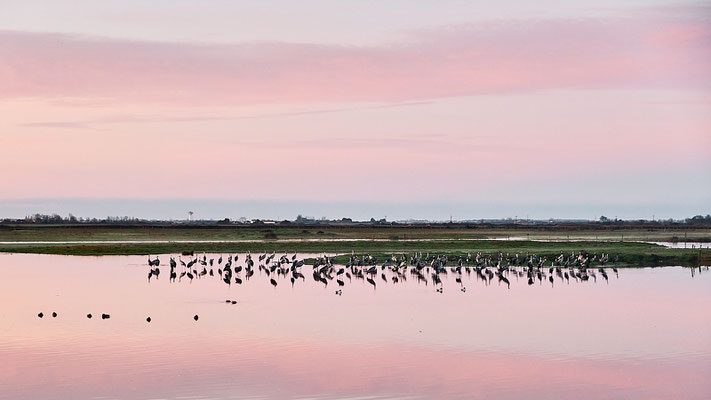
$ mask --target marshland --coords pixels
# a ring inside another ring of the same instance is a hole
[[[17,399],[107,396],[120,398],[189,397],[212,399],[264,397],[273,398],[485,398],[562,397],[664,397],[703,398],[709,389],[703,377],[711,364],[711,318],[702,308],[711,298],[711,276],[706,245],[711,230],[703,226],[650,227],[548,226],[491,226],[438,224],[408,226],[255,224],[241,225],[152,223],[135,225],[89,225],[5,224],[0,229],[0,263],[4,270],[0,286],[0,354],[5,361],[0,368],[0,398]],[[687,239],[687,249],[676,246],[679,236]]]

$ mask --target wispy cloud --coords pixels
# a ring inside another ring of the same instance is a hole
[[[179,117],[163,115],[117,115],[93,119],[77,121],[52,121],[30,122],[18,124],[23,127],[82,129],[98,129],[97,126],[110,124],[133,123],[176,122],[224,121],[234,121],[238,120],[313,115],[355,111],[366,110],[372,110],[405,107],[409,107],[433,104],[435,101],[413,101],[407,102],[365,106],[332,108],[312,109],[304,110],[254,114],[234,115],[206,115],[184,116]]]
[[[670,12],[641,11],[625,16],[599,19],[515,21],[448,27],[418,32],[410,42],[366,47],[270,42],[227,45],[209,44],[205,45],[127,41],[78,36],[0,31],[0,98],[41,97],[106,98],[123,102],[187,103],[197,105],[231,104],[240,105],[285,103],[350,102],[403,102],[466,95],[566,88],[707,88],[711,85],[711,6],[690,8],[670,8]]]
[[[66,122],[52,121],[45,122],[34,122],[24,123],[20,125],[25,127],[48,128],[55,128],[76,130],[81,129],[97,129],[94,127],[89,125],[88,121],[70,121]]]

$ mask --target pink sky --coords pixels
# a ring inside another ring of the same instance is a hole
[[[487,10],[491,17],[466,19],[433,13],[430,20],[420,12],[430,6],[427,2],[412,12],[412,27],[391,16],[392,26],[407,27],[396,34],[383,34],[388,6],[372,6],[373,22],[368,43],[354,43],[347,29],[315,27],[323,41],[290,34],[288,23],[270,36],[258,30],[240,40],[210,40],[209,34],[185,40],[166,40],[168,30],[135,38],[135,21],[118,12],[104,32],[89,23],[70,30],[46,16],[46,29],[23,22],[21,7],[11,30],[0,30],[0,137],[2,144],[0,199],[81,197],[266,199],[432,201],[443,197],[476,204],[486,192],[488,200],[554,201],[574,204],[594,200],[593,196],[614,197],[625,203],[671,203],[702,208],[711,205],[711,164],[707,153],[711,140],[711,10],[697,4],[648,7],[634,5],[606,12],[566,11],[566,15],[538,16],[515,4],[505,10]],[[324,19],[333,11],[324,6]]]

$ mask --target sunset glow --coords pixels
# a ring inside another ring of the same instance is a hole
[[[2,144],[0,207],[8,215],[30,213],[12,206],[12,201],[46,199],[178,199],[396,203],[405,199],[431,205],[444,200],[464,206],[455,209],[460,218],[478,217],[476,209],[496,203],[512,203],[511,208],[493,208],[500,217],[533,201],[570,206],[568,217],[587,217],[599,211],[637,217],[625,206],[633,203],[661,217],[684,217],[711,203],[711,73],[711,7],[695,2],[597,2],[545,12],[510,2],[475,10],[458,2],[417,2],[420,7],[405,19],[398,13],[404,2],[344,2],[335,8],[318,1],[305,2],[302,9],[289,2],[217,2],[199,9],[186,2],[170,2],[171,19],[160,15],[162,1],[137,12],[131,5],[92,5],[91,11],[60,9],[37,13],[31,2],[9,1],[0,6],[0,139]],[[267,31],[249,20],[257,15],[275,26]],[[591,207],[592,200],[600,200],[608,207]],[[204,23],[190,26],[191,14]],[[100,216],[123,211],[106,208]],[[355,23],[341,22],[347,12]]]

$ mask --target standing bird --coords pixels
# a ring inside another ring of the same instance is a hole
[[[503,283],[507,284],[507,288],[510,289],[510,282],[500,271],[497,275],[499,279],[500,282],[505,282]]]
[[[156,267],[160,265],[160,261],[158,257],[157,256],[155,260],[151,260],[149,255],[148,259],[148,263],[150,267],[156,266]]]

